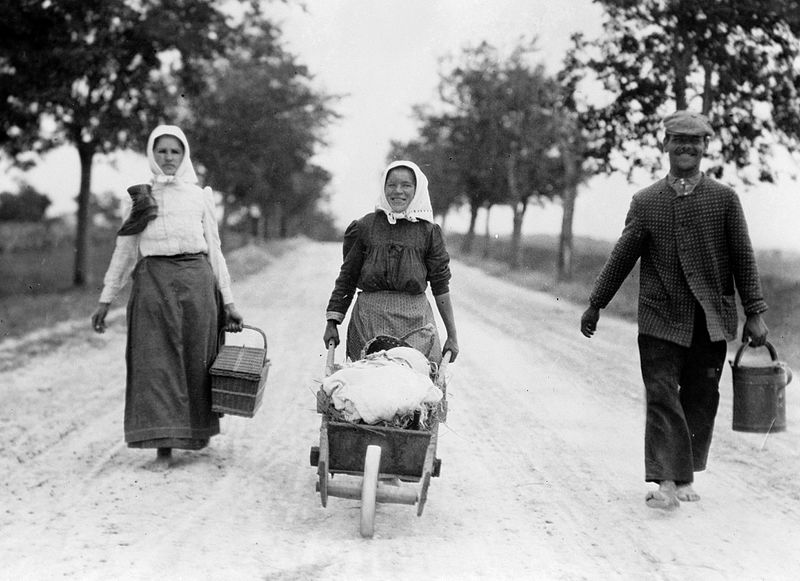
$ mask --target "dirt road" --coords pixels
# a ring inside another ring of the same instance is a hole
[[[31,356],[30,343],[47,345],[47,333],[0,347],[0,359],[10,368],[0,372],[0,467],[4,476],[0,493],[0,578],[18,581],[30,579],[124,580],[315,579],[612,579],[717,580],[794,579],[800,569],[800,455],[796,384],[788,386],[789,429],[769,436],[731,431],[730,373],[727,369],[709,471],[698,475],[696,487],[704,499],[668,514],[645,507],[642,450],[644,414],[633,325],[603,317],[597,336],[589,341],[577,332],[581,307],[519,288],[455,263],[452,289],[463,354],[452,367],[448,423],[440,427],[441,477],[432,481],[423,517],[405,505],[378,505],[375,538],[366,541],[358,535],[359,502],[334,498],[323,509],[314,488],[316,475],[308,460],[310,446],[318,444],[319,417],[314,409],[314,392],[323,368],[323,311],[338,268],[339,246],[300,241],[260,273],[235,283],[236,303],[248,322],[266,330],[272,362],[264,404],[255,419],[224,417],[221,434],[205,451],[177,453],[176,465],[166,472],[152,471],[150,452],[127,449],[122,442],[124,320],[118,308],[105,335],[91,334],[87,313],[77,324],[53,330],[69,337],[65,343]]]

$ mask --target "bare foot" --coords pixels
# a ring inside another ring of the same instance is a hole
[[[676,489],[676,493],[677,497],[680,501],[689,502],[695,502],[700,500],[700,495],[694,491],[694,490],[690,482],[689,484],[678,485]]]
[[[648,492],[646,496],[646,503],[648,507],[666,510],[674,510],[680,506],[675,483],[672,481],[662,481],[659,486],[658,490]]]
[[[156,458],[151,465],[151,470],[159,472],[167,470],[170,466],[172,461],[172,448],[158,448]]]

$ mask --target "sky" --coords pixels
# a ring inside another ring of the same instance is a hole
[[[281,25],[285,47],[307,65],[314,76],[314,87],[326,93],[343,96],[334,107],[342,117],[331,126],[325,136],[328,144],[313,161],[332,173],[330,210],[341,227],[372,210],[391,140],[405,141],[414,138],[417,128],[412,116],[412,106],[436,101],[441,58],[458,55],[465,47],[487,41],[505,54],[523,38],[537,37],[542,64],[553,74],[559,69],[574,32],[582,32],[591,38],[601,33],[602,9],[590,0],[304,0],[303,5],[273,1],[267,4],[269,15]],[[800,216],[800,197],[796,182],[766,191],[740,192],[756,247],[800,249],[795,217]],[[645,184],[628,184],[620,176],[592,180],[579,191],[574,224],[574,234],[612,240],[619,235],[632,194]],[[78,187],[77,152],[55,151],[44,167],[30,174],[29,181],[54,199],[53,213],[71,210]],[[138,182],[148,172],[146,163],[134,155],[116,155],[117,168],[102,159],[95,165],[93,181],[95,193],[111,190],[124,194],[124,184]],[[526,217],[524,232],[554,234],[560,230],[561,208],[556,203],[541,207],[531,207]],[[510,231],[511,218],[509,209],[497,208],[492,211],[491,232],[502,235]],[[448,228],[464,229],[466,213],[448,217]],[[436,196],[436,184],[430,184],[431,195]]]
[[[379,182],[391,140],[409,140],[415,136],[416,125],[411,116],[413,106],[436,100],[441,58],[460,54],[465,47],[487,41],[506,53],[522,38],[538,37],[542,61],[552,73],[558,69],[569,45],[570,33],[580,30],[599,30],[600,9],[588,0],[389,0],[308,0],[305,12],[293,4],[285,9],[286,16],[279,17],[289,49],[300,57],[317,75],[315,82],[328,93],[346,95],[337,108],[344,118],[328,134],[332,146],[319,158],[328,167],[335,168],[333,189],[336,193],[333,207],[337,214],[367,212],[380,188]],[[435,183],[430,188],[435,196]]]

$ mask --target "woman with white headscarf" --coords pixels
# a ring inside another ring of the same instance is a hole
[[[327,307],[326,315],[327,323],[323,338],[326,346],[332,341],[339,343],[338,325],[342,323],[357,290],[361,291],[356,298],[347,332],[347,356],[352,360],[361,359],[365,345],[375,337],[386,336],[402,339],[425,354],[430,361],[440,362],[444,352],[450,351],[454,360],[458,353],[457,335],[449,289],[450,278],[449,259],[440,227],[434,223],[427,178],[417,165],[409,161],[394,161],[384,171],[375,210],[350,224],[345,233],[343,248],[343,262]],[[448,335],[442,347],[431,306],[425,294],[429,285]]]
[[[150,135],[147,146],[147,156],[152,174],[150,183],[129,187],[134,206],[118,234],[97,309],[92,316],[93,329],[104,333],[109,305],[128,280],[132,280],[127,316],[125,439],[130,448],[157,448],[156,465],[169,466],[173,448],[195,450],[205,447],[212,436],[219,433],[219,415],[211,411],[211,385],[208,370],[216,354],[220,328],[233,332],[241,331],[243,321],[234,304],[229,273],[222,253],[211,187],[200,188],[190,157],[188,141],[179,127],[161,124]]]

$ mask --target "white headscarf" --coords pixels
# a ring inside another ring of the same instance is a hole
[[[434,224],[434,218],[428,188],[428,179],[415,163],[404,160],[397,160],[388,165],[382,176],[380,192],[375,209],[384,212],[390,224],[395,224],[399,218],[415,222],[421,219]],[[407,167],[413,171],[416,179],[416,188],[414,197],[404,212],[393,212],[386,198],[384,190],[388,173],[396,167]]]
[[[153,174],[153,182],[165,183],[175,181],[179,181],[192,184],[198,184],[198,179],[190,159],[190,151],[188,141],[184,133],[179,127],[172,125],[158,125],[151,133],[148,139],[147,148],[147,156],[150,168]],[[166,175],[156,162],[154,155],[154,147],[156,139],[166,135],[177,138],[182,143],[184,150],[184,155],[180,165],[177,169],[174,176],[170,176]]]

